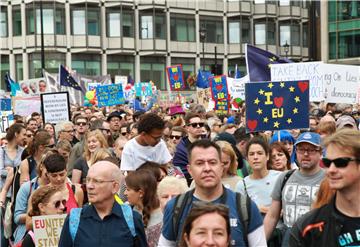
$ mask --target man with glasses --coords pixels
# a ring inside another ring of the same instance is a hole
[[[77,216],[77,224],[76,232],[72,221],[70,226],[70,219],[76,219],[68,216],[65,221],[62,230],[58,247],[67,247],[75,246],[84,246],[88,247],[97,246],[121,246],[125,247],[140,246],[147,246],[143,223],[140,215],[129,207],[122,209],[128,205],[122,205],[115,200],[115,196],[119,190],[123,179],[122,175],[118,167],[114,164],[108,161],[100,161],[90,166],[86,179],[86,187],[90,204],[83,207],[83,208]],[[127,222],[132,222],[132,228]],[[135,235],[130,231],[135,230]],[[124,212],[128,213],[130,209],[130,214],[125,214]],[[129,216],[129,220],[124,218]]]
[[[147,113],[142,116],[138,123],[138,135],[127,142],[124,147],[121,158],[121,171],[134,171],[138,169],[141,165],[147,161],[155,162],[159,164],[167,164],[172,158],[164,140],[162,139],[165,126],[165,122],[159,116],[154,113]]]
[[[179,167],[183,173],[189,185],[190,185],[192,179],[187,169],[188,161],[188,152],[187,150],[190,145],[197,140],[201,139],[202,133],[203,135],[204,120],[200,115],[196,113],[191,112],[186,114],[184,119],[186,124],[185,128],[188,134],[187,136],[183,137],[179,143],[176,147],[176,150],[174,154],[173,162],[174,166]]]
[[[326,156],[323,160],[330,189],[336,191],[330,202],[317,209],[310,212],[296,222],[292,229],[289,244],[290,247],[307,246],[360,246],[360,198],[359,194],[360,190],[360,132],[352,129],[343,129],[328,137],[325,141],[327,152]]]
[[[73,141],[74,137],[74,125],[72,122],[68,121],[64,121],[62,122],[58,122],[60,123],[56,124],[55,128],[57,139],[57,141],[66,140],[68,140],[72,145],[72,146],[74,145]]]
[[[284,224],[288,227],[283,240],[283,246],[288,246],[288,240],[290,229],[299,217],[311,210],[312,203],[316,196],[319,186],[325,175],[319,164],[322,156],[322,150],[320,145],[321,141],[320,135],[312,132],[305,132],[299,136],[295,144],[296,150],[296,155],[299,167],[299,170],[295,170],[292,174],[289,172],[281,174],[278,178],[272,193],[272,203],[268,212],[265,217],[264,222],[266,236],[268,240],[280,218],[281,212],[282,211]],[[286,176],[288,180],[284,180]]]
[[[74,121],[75,127],[75,132],[73,142],[75,144],[82,140],[84,138],[85,134],[88,129],[88,119],[84,116],[80,115],[76,117]]]
[[[123,123],[125,123],[124,116],[125,118],[126,114],[124,111],[115,111],[111,113],[110,113],[108,117],[107,118],[107,122],[109,122],[110,126],[110,128],[113,140],[116,140],[120,133],[120,128]]]

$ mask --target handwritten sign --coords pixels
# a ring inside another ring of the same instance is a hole
[[[69,93],[67,92],[56,92],[54,93],[49,93],[41,94],[41,107],[42,115],[44,123],[50,122],[48,123],[56,124],[63,121],[70,121],[70,112]]]
[[[41,104],[40,97],[38,96],[30,97],[25,97],[17,96],[12,98],[13,102],[14,100],[14,106],[13,111],[14,109],[14,114],[17,114],[21,116],[26,117],[30,115],[34,112],[40,112],[41,110]]]
[[[249,81],[249,77],[248,75],[241,78],[232,78],[228,77],[227,80],[229,91],[231,98],[239,98],[243,100],[245,100],[245,83],[248,83]]]
[[[229,99],[228,87],[226,77],[225,75],[220,75],[218,76],[214,76],[209,78],[211,91],[211,94],[214,101],[224,101]]]
[[[147,96],[151,96],[153,94],[152,92],[152,88],[151,83],[147,82],[137,82],[139,83],[135,83],[135,92],[136,96],[147,97]]]
[[[0,130],[2,133],[6,133],[6,129],[14,123],[13,112],[11,111],[1,111],[1,113]]]
[[[65,219],[67,215],[63,214],[64,215],[52,215],[40,216],[36,216],[32,218],[34,234],[35,236],[35,245],[38,247],[57,247],[58,245],[61,232]]]
[[[197,88],[196,92],[198,103],[204,106],[206,110],[207,109],[208,109],[209,100],[211,97],[211,95],[210,88]]]
[[[108,85],[98,86],[96,89],[96,95],[98,102],[98,107],[109,106],[121,104],[124,104],[125,102],[122,85],[120,84],[110,84],[112,85]]]

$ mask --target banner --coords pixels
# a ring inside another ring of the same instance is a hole
[[[215,106],[215,113],[219,115],[224,115],[228,114],[229,110],[229,102],[227,101],[216,101]]]
[[[41,108],[43,120],[44,124],[49,122],[53,124],[56,124],[63,121],[70,121],[70,110],[69,93],[67,92],[57,92],[53,93],[49,93],[41,94]]]
[[[307,128],[309,127],[309,81],[287,81],[283,82],[270,82],[248,83],[245,85],[246,95],[246,127],[248,132],[259,131],[273,130]]]
[[[14,118],[13,113],[12,111],[1,111],[1,115],[0,128],[0,132],[5,133],[6,133],[6,129],[10,127],[14,122]]]
[[[232,78],[228,77],[227,80],[227,82],[229,90],[230,97],[234,99],[237,98],[241,98],[239,99],[245,100],[245,83],[248,83],[249,81],[249,76],[245,76],[241,78]]]
[[[143,97],[152,96],[153,92],[152,91],[152,87],[151,83],[147,82],[137,82],[139,83],[135,83],[135,92],[136,96],[141,97]]]
[[[13,108],[14,114],[17,114],[24,117],[28,117],[30,115],[34,112],[36,112],[40,113],[41,111],[41,103],[40,98],[39,96],[29,97],[25,97],[17,96],[12,99],[14,102]]]
[[[218,75],[220,76],[216,76],[210,77],[209,82],[210,80],[210,86],[212,98],[215,102],[218,101],[229,100],[228,85],[227,87],[226,75]]]
[[[65,219],[67,215],[63,214],[64,215],[56,215],[36,216],[32,217],[33,229],[35,237],[35,245],[38,247],[42,246],[51,247],[57,247],[58,245],[62,229]]]
[[[125,103],[125,101],[122,86],[121,84],[110,84],[112,85],[108,85],[98,86],[96,89],[96,95],[98,102],[98,107],[109,106],[123,104]]]
[[[12,110],[11,103],[11,98],[0,98],[0,105],[1,103],[0,110],[3,111],[10,111]]]
[[[49,88],[46,82],[45,78],[34,78],[36,79],[32,79],[24,80],[19,82],[20,87],[20,91],[18,91],[16,92],[16,96],[30,97],[34,96],[38,96],[42,93],[44,93],[49,92]]]
[[[168,77],[170,88],[171,91],[177,91],[181,90],[185,88],[184,78],[183,71],[181,63],[180,65],[168,66],[166,69]]]

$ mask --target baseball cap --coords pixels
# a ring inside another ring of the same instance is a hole
[[[343,115],[341,116],[340,116],[336,122],[336,127],[339,129],[345,127],[347,125],[351,125],[353,128],[357,126],[356,125],[354,118],[348,115]]]
[[[108,115],[107,120],[108,121],[112,120],[111,119],[111,118],[116,117],[120,118],[120,121],[125,115],[126,117],[126,112],[124,111],[115,111],[113,112],[112,112]]]
[[[300,143],[309,143],[315,146],[320,147],[321,145],[321,138],[319,134],[312,132],[305,132],[301,134],[297,139],[295,146],[299,144]]]

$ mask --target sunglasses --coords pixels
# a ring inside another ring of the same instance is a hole
[[[60,207],[62,203],[63,207],[66,207],[66,202],[68,201],[64,200],[59,200],[55,202],[54,205],[56,209],[60,208]]]
[[[333,159],[333,160],[326,158],[322,158],[323,163],[325,167],[329,168],[330,167],[333,162],[335,166],[337,168],[343,168],[347,167],[348,163],[352,161],[359,161],[358,159],[347,157],[340,157],[342,158]]]
[[[76,123],[76,125],[81,126],[86,126],[87,124],[88,123],[80,122],[78,123]]]
[[[127,132],[121,132],[122,137],[123,136],[126,136],[127,134]]]
[[[170,139],[174,139],[174,137],[177,141],[178,140],[182,137],[180,136],[174,135],[170,135]]]
[[[192,126],[194,128],[199,127],[201,127],[199,128],[204,127],[204,123],[200,122],[198,123],[192,123],[188,124],[188,126]]]

